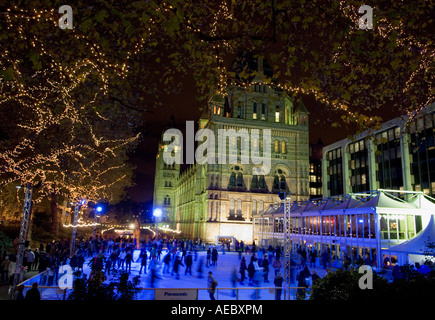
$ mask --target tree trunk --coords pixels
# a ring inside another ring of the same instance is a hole
[[[52,220],[51,227],[51,233],[56,237],[58,236],[59,232],[58,218],[57,207],[57,195],[54,191],[51,195],[51,216]]]

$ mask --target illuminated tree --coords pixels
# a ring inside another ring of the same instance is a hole
[[[201,99],[215,92],[225,94],[227,86],[236,84],[249,90],[248,81],[253,76],[242,60],[236,75],[228,69],[230,61],[241,51],[259,52],[268,58],[277,79],[264,78],[264,83],[277,86],[294,95],[311,95],[326,107],[314,112],[327,114],[321,120],[328,120],[332,110],[342,118],[341,124],[357,124],[361,130],[378,125],[386,113],[411,113],[433,102],[434,88],[433,3],[424,0],[406,1],[372,1],[374,29],[358,29],[360,1],[287,0],[251,1],[188,1],[182,0],[160,1],[100,1],[91,6],[82,0],[73,5],[73,30],[58,27],[60,1],[36,0],[31,3],[16,1],[1,9],[0,109],[10,122],[2,124],[2,136],[9,137],[1,142],[2,181],[42,182],[45,194],[66,194],[70,197],[110,197],[111,187],[129,179],[117,169],[125,170],[126,151],[136,137],[133,129],[137,124],[137,114],[160,107],[164,96],[182,92],[182,84],[193,79]]]
[[[27,21],[25,13],[13,17],[25,21],[17,24],[12,23],[12,16],[6,14],[5,27],[9,32],[2,40],[3,55],[0,60],[3,71],[0,113],[3,118],[9,120],[3,122],[1,127],[3,139],[0,144],[1,176],[3,185],[14,184],[22,185],[29,183],[40,186],[35,192],[34,199],[38,201],[48,194],[51,198],[52,216],[52,233],[57,235],[57,194],[73,200],[79,199],[117,201],[127,185],[131,185],[132,167],[128,163],[127,151],[134,146],[138,136],[134,131],[138,122],[133,111],[120,108],[119,103],[107,97],[109,86],[104,74],[104,69],[77,52],[76,56],[70,56],[65,52],[67,59],[63,59],[61,52],[54,52],[55,47],[50,41],[56,42],[56,35],[47,36],[42,42],[39,37],[49,20],[35,24],[33,20]],[[18,36],[16,40],[11,40],[15,31]],[[115,88],[110,93],[117,92]]]

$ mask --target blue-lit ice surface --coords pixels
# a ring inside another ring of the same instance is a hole
[[[218,289],[221,288],[234,288],[231,279],[235,269],[240,280],[240,261],[239,253],[231,251],[225,251],[225,255],[220,249],[216,266],[206,267],[206,251],[198,251],[196,261],[194,252],[191,252],[193,258],[192,271],[192,275],[185,275],[185,263],[183,259],[184,267],[180,266],[179,273],[179,277],[169,271],[169,273],[163,273],[164,264],[163,259],[166,253],[166,249],[161,254],[158,266],[158,278],[154,284],[154,288],[158,289],[169,288],[197,288],[204,289],[198,291],[198,300],[211,300],[207,291],[207,284],[208,272],[211,271],[213,276],[218,282],[218,288],[214,296],[218,300],[251,300],[255,299],[262,300],[275,300],[275,291],[268,289],[258,290],[255,296],[255,290],[249,286],[248,275],[248,271],[245,272],[246,278],[243,286],[237,281],[236,288],[241,289],[235,292],[231,289],[225,290]],[[142,270],[138,287],[143,288],[137,296],[137,300],[154,300],[154,290],[146,290],[151,287],[151,273],[148,269],[145,275]],[[265,288],[274,287],[274,282],[275,271],[271,265],[268,277],[269,283],[265,283],[263,276],[258,277],[257,286]],[[140,250],[134,250],[134,260],[131,267],[130,280],[134,277],[138,275],[141,265],[139,258]],[[326,270],[321,267],[317,266],[310,268],[308,263],[309,271],[315,271],[321,277],[326,274]],[[244,253],[240,257],[245,257],[247,266],[249,264],[252,253]],[[84,273],[89,275],[91,271],[85,262],[84,269]],[[280,271],[284,276],[284,259],[281,255],[281,262],[282,266]],[[201,260],[202,262],[202,275],[198,271],[198,267]],[[296,290],[292,290],[292,299],[295,299]],[[108,283],[113,277],[106,274]],[[297,283],[292,281],[291,286],[296,287]],[[147,268],[149,268],[150,260],[147,263]],[[180,300],[183,298],[178,299],[174,297],[173,300]],[[105,253],[106,258],[110,255]],[[90,260],[86,258],[86,263]],[[297,268],[297,272],[301,271]],[[284,298],[282,294],[281,299]]]

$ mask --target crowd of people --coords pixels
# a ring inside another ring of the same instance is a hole
[[[59,278],[59,267],[67,263],[74,271],[84,272],[84,266],[88,265],[91,271],[89,280],[95,272],[100,271],[109,276],[121,271],[131,273],[133,261],[141,265],[137,275],[150,275],[150,287],[154,287],[161,275],[173,276],[175,280],[180,279],[182,275],[189,276],[195,274],[198,278],[202,278],[206,267],[210,272],[218,267],[219,255],[232,250],[239,253],[239,265],[234,267],[230,280],[234,288],[247,285],[254,287],[259,287],[263,284],[276,287],[276,299],[281,299],[284,280],[282,272],[282,248],[278,246],[265,248],[246,245],[242,242],[238,242],[232,247],[223,242],[220,246],[208,245],[190,240],[171,239],[167,240],[152,240],[138,244],[132,239],[122,237],[105,239],[101,237],[77,240],[75,254],[70,256],[69,241],[54,241],[46,244],[42,244],[37,248],[28,248],[24,256],[23,265],[26,271],[37,270],[40,275],[39,286],[57,286]],[[319,276],[314,272],[310,272],[303,252],[299,252],[292,259],[292,269],[297,271],[291,273],[292,281],[301,287],[307,287]],[[2,255],[1,271],[2,281],[13,281],[14,267],[13,262],[7,254]],[[207,279],[209,287],[210,298],[213,299],[216,281],[210,281],[211,273]],[[253,299],[260,298],[260,292],[256,290],[252,295]],[[133,253],[138,247],[140,251],[138,258],[134,257]],[[198,256],[198,250],[205,250],[205,255]]]

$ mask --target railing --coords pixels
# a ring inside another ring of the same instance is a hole
[[[294,300],[298,299],[297,292],[299,291],[306,300],[309,296],[310,288],[302,287],[291,287],[288,289],[273,287],[228,287],[226,288],[216,288],[214,296],[215,300]],[[135,300],[210,300],[211,298],[208,292],[209,288],[138,288],[139,290]],[[74,289],[62,289],[57,286],[53,286],[39,285],[38,288],[41,294],[41,300],[66,300]],[[23,294],[25,295],[39,275],[38,275],[23,282],[24,288]]]
[[[279,300],[289,300],[306,299],[310,296],[311,288],[301,287],[280,288],[278,287],[246,287],[239,286],[235,287],[216,287],[214,297],[217,300],[277,300],[279,294]],[[136,297],[137,300],[210,300],[211,298],[208,292],[209,288],[138,288],[139,292]],[[26,280],[18,285],[24,285],[23,295],[31,288],[33,283],[38,283],[38,288],[41,294],[41,300],[66,300],[74,289],[64,289],[60,288],[56,279],[51,277],[47,270]],[[167,294],[165,297],[164,292],[177,293],[173,295]],[[181,292],[186,294],[176,296]]]
[[[216,300],[290,300],[296,300],[298,289],[302,293],[301,296],[308,298],[309,296],[310,288],[302,287],[289,287],[290,290],[277,287],[228,287],[224,288],[216,288],[214,296]],[[137,300],[210,300],[211,298],[208,292],[209,288],[140,288],[140,292],[137,296]],[[163,294],[167,292],[167,297]],[[279,299],[278,299],[277,294],[279,295]]]

